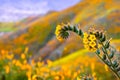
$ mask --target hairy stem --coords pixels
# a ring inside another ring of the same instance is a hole
[[[120,78],[120,76],[119,75],[114,68],[111,60],[108,54],[106,49],[105,48],[104,44],[101,42],[101,44],[103,47],[105,51],[104,54],[106,54],[107,57],[109,61],[111,66],[108,65],[108,66],[114,73],[119,80]],[[106,65],[107,63],[103,60]]]
[[[102,60],[102,62],[108,66],[113,73],[114,71],[115,76],[119,79],[117,80],[120,80],[120,77],[119,76],[113,68],[109,67],[109,65],[102,59],[100,55],[96,53],[96,55],[100,58],[98,59]]]

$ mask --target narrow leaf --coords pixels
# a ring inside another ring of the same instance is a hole
[[[109,54],[109,58],[112,59],[114,56],[114,52],[112,52]]]
[[[100,54],[100,50],[98,48],[96,52],[98,54]]]
[[[106,49],[109,48],[110,44],[110,42],[108,41],[105,43],[105,47]]]
[[[106,60],[106,55],[104,53],[102,59],[105,60]]]

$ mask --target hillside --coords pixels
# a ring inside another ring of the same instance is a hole
[[[71,36],[68,40],[63,43],[59,43],[56,39],[54,33],[55,29],[57,24],[70,22],[73,24],[80,24],[82,29],[86,30],[89,26],[94,25],[96,25],[97,30],[98,28],[106,30],[110,36],[117,39],[120,38],[120,15],[120,1],[118,0],[95,0],[91,1],[87,0],[82,0],[82,1],[75,5],[69,8],[59,12],[50,13],[43,17],[37,18],[33,21],[29,22],[24,25],[21,25],[22,28],[21,28],[15,32],[12,33],[3,37],[0,41],[0,50],[7,50],[13,53],[19,54],[23,52],[27,46],[29,49],[29,53],[34,55],[34,58],[39,58],[39,56],[42,56],[43,59],[45,59],[49,58],[54,60],[62,56],[64,56],[77,50],[82,48],[80,38],[76,36],[72,37],[72,35],[76,35],[75,34],[71,34]],[[56,56],[54,57],[50,56],[52,55]],[[65,46],[65,50],[64,48]],[[73,42],[75,43],[72,43]],[[53,44],[55,45],[52,45]]]
[[[12,22],[0,22],[0,32],[8,32],[16,30],[17,29],[13,26],[16,25]]]

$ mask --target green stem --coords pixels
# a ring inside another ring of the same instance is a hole
[[[109,67],[112,72],[115,72],[113,73],[117,76],[115,77],[119,77],[117,78],[120,79],[119,76],[113,68]],[[99,56],[100,55],[96,53],[99,58],[100,59],[101,59],[103,63],[105,63],[108,67],[109,65]]]
[[[105,64],[107,64],[107,66],[109,66],[109,67],[114,73],[119,80],[120,80],[120,76],[119,75],[114,68],[111,60],[108,54],[106,49],[105,48],[104,44],[101,42],[101,44],[103,47],[105,51],[104,53],[105,53],[110,63],[111,67],[105,62],[101,57],[102,61],[103,60]]]

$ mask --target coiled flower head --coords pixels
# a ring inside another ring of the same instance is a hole
[[[80,25],[76,26],[78,25],[75,26],[68,23],[66,26],[65,24],[59,25],[57,26],[56,29],[55,33],[57,38],[59,41],[63,41],[63,40],[68,38],[70,34],[69,32],[72,31],[70,32],[75,32],[77,34],[82,37],[83,35],[83,34],[82,30],[77,27]]]
[[[69,29],[68,25],[61,24],[63,25],[57,25],[55,33],[57,38],[59,41],[63,41],[64,39],[68,38],[69,34],[70,33],[66,31]]]

